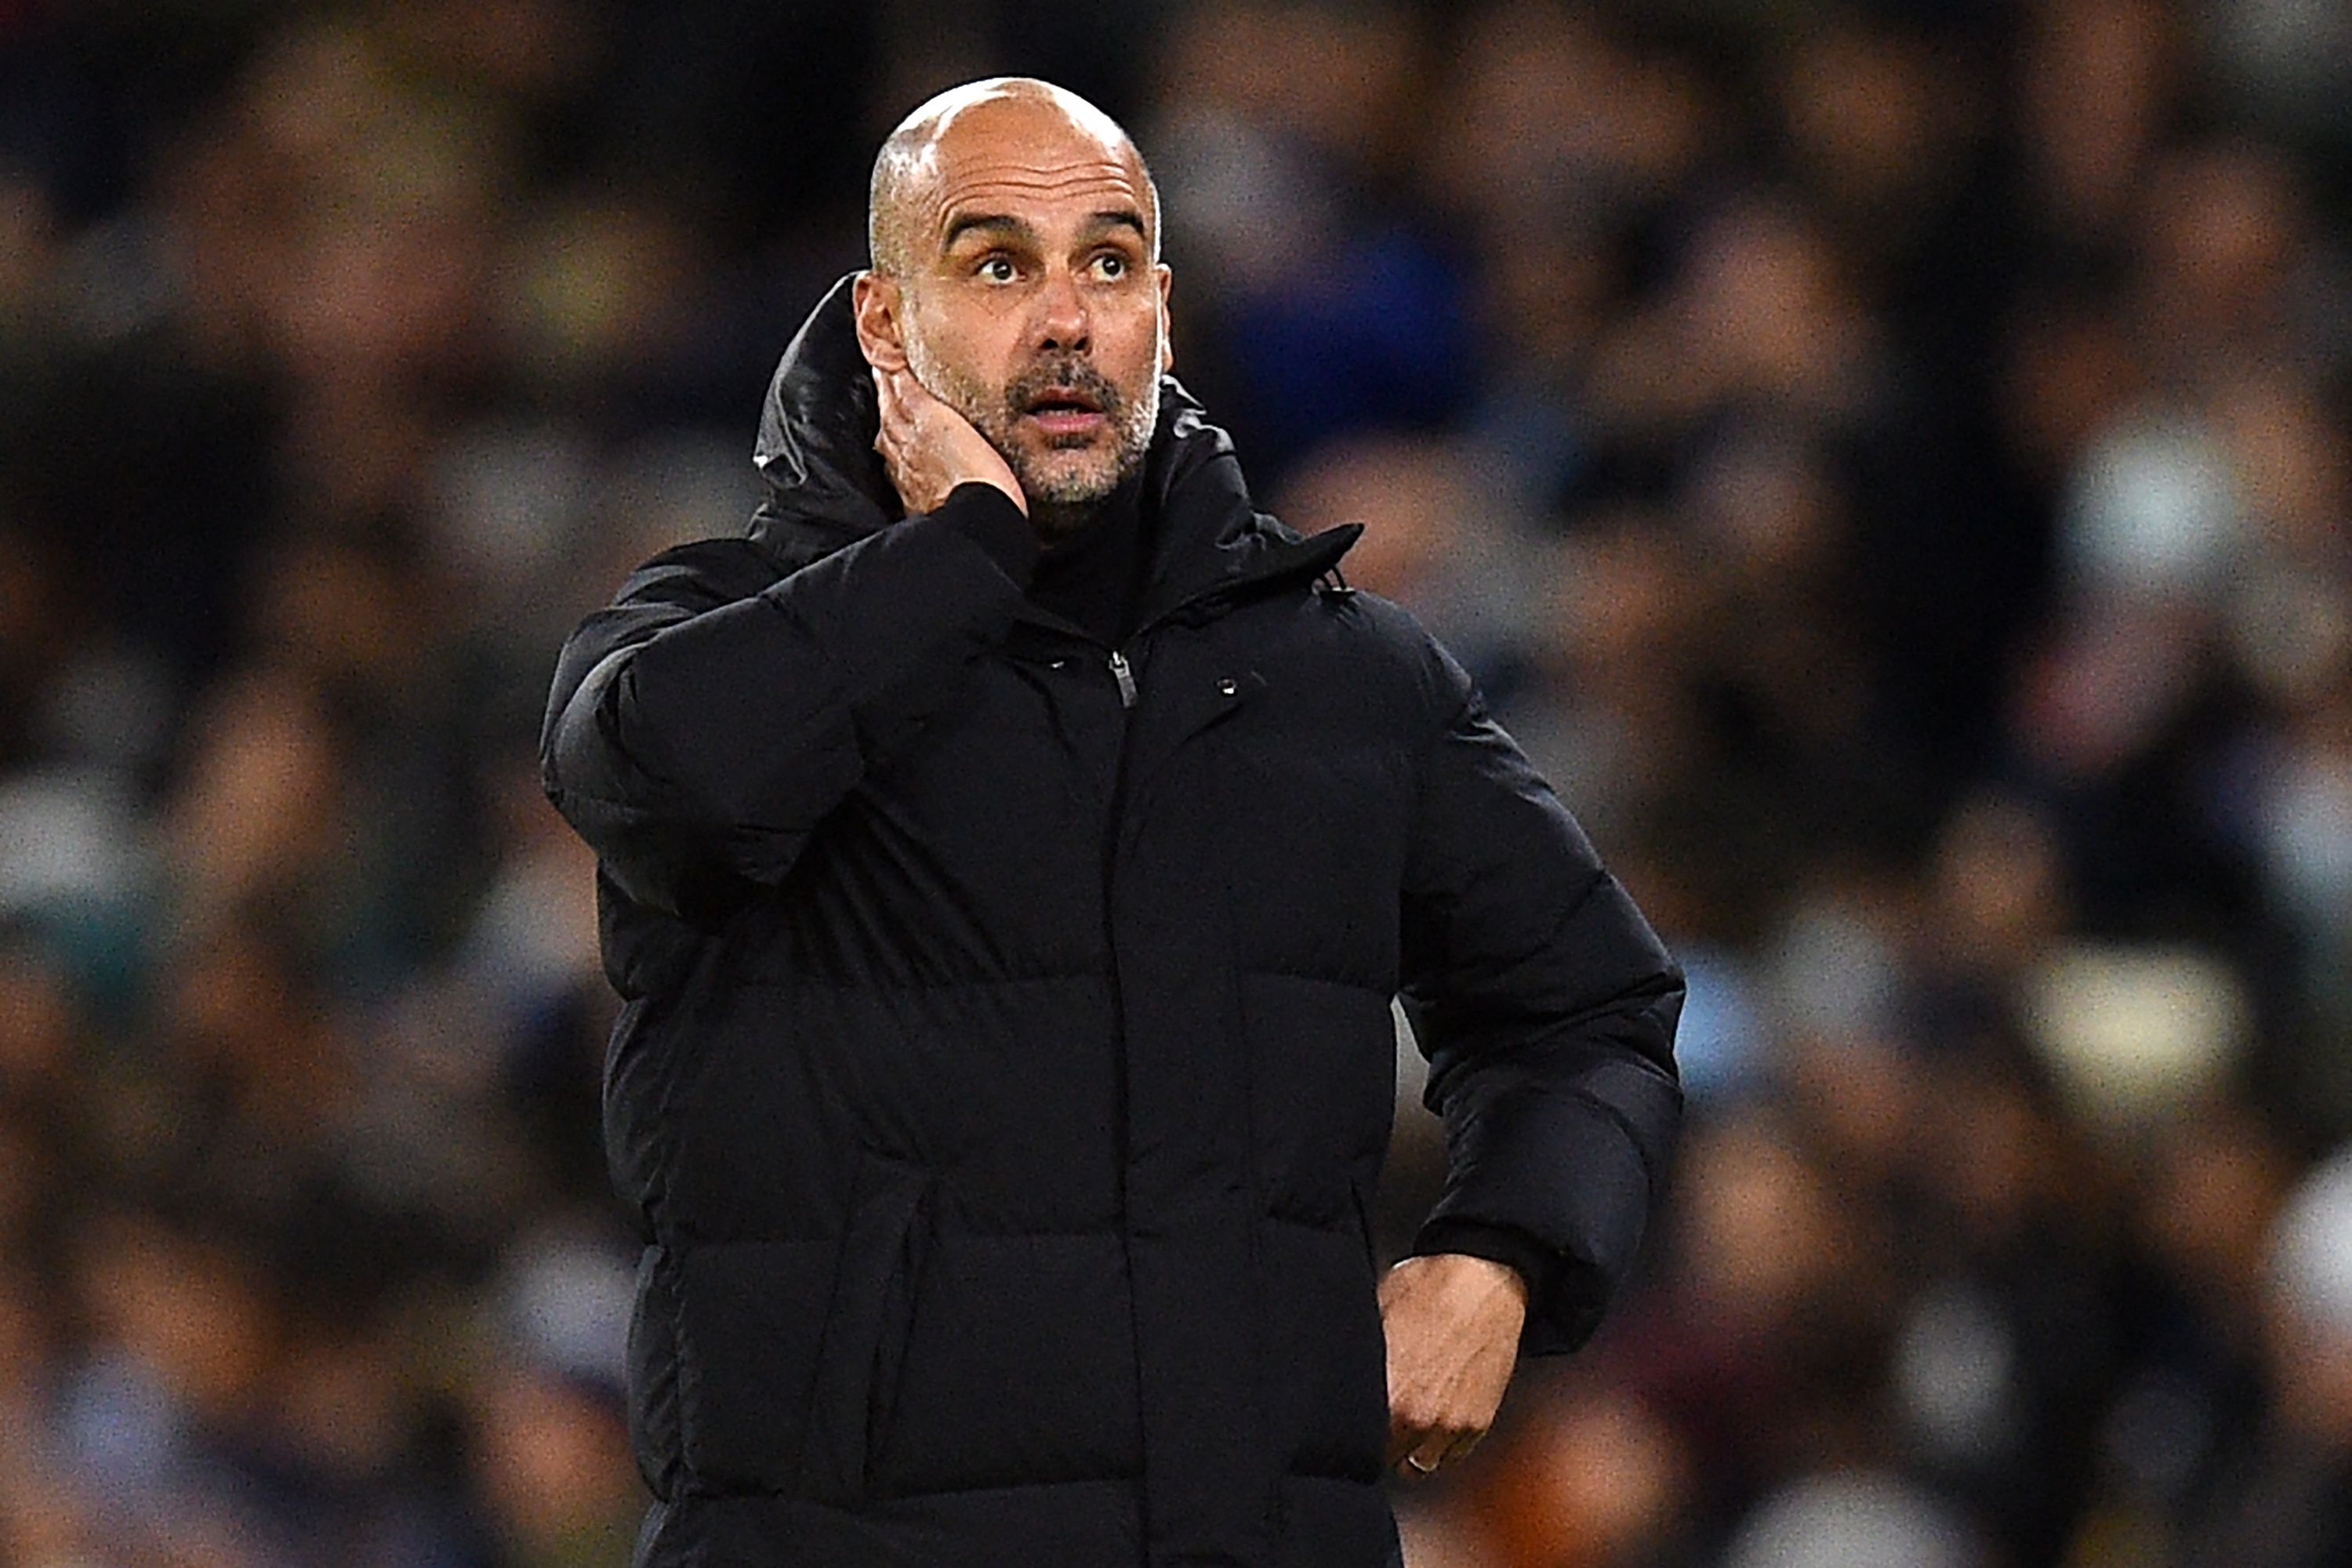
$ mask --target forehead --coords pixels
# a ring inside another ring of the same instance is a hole
[[[1139,156],[1115,126],[1084,125],[1053,106],[1017,100],[992,100],[964,108],[943,122],[925,159],[930,166],[919,207],[921,220],[936,240],[954,218],[976,213],[1012,216],[1040,225],[1090,216],[1097,211],[1131,209],[1150,222],[1149,199]]]

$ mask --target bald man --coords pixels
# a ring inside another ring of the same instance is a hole
[[[1518,1356],[1570,1351],[1589,1335],[1633,1256],[1680,1115],[1671,1045],[1683,984],[1655,937],[1454,662],[1401,609],[1343,584],[1353,526],[1305,539],[1253,508],[1232,446],[1172,377],[1157,195],[1135,146],[1100,110],[1045,82],[994,79],[919,108],[883,146],[872,180],[870,268],[835,286],[788,347],[772,386],[756,455],[769,491],[744,536],[692,543],[651,561],[565,645],[541,747],[550,797],[597,851],[606,970],[625,1000],[606,1066],[610,1163],[647,1237],[630,1345],[632,1434],[655,1504],[639,1564],[1374,1568],[1401,1560],[1382,1479],[1437,1470],[1487,1429]],[[1403,996],[1432,1063],[1428,1100],[1448,1123],[1449,1182],[1409,1258],[1381,1276],[1367,1219],[1393,1108],[1391,1000]]]

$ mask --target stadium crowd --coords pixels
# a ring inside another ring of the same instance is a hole
[[[1586,1353],[1529,1368],[1476,1459],[1397,1496],[1413,1568],[2316,1568],[2352,1558],[2352,5],[2290,0],[1786,0],[755,4],[755,0],[0,0],[0,1563],[20,1568],[591,1568],[625,1563],[641,1502],[615,1385],[636,1241],[604,1182],[595,1089],[611,1005],[595,958],[591,863],[539,795],[537,715],[562,631],[663,543],[740,527],[764,377],[807,304],[862,258],[866,161],[897,115],[940,84],[1003,69],[1048,75],[1132,126],[1166,195],[1180,374],[1234,433],[1263,502],[1300,528],[1367,521],[1349,578],[1412,605],[1468,662],[1689,967],[1686,1142],[1643,1282]],[[1401,1047],[1403,1111],[1380,1220],[1393,1248],[1433,1193],[1437,1155]]]

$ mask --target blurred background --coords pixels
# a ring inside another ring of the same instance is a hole
[[[539,796],[535,729],[559,640],[646,553],[742,524],[764,377],[809,303],[861,257],[865,170],[887,127],[935,88],[997,70],[1047,74],[1131,125],[1165,190],[1181,373],[1234,433],[1261,498],[1302,528],[1368,521],[1350,577],[1412,604],[1469,663],[1690,968],[1688,1136],[1643,1280],[1589,1352],[1530,1370],[1475,1461],[1399,1497],[1414,1568],[2292,1568],[2352,1563],[2352,6],[2342,0],[1654,0],[1654,4],[672,0],[0,0],[0,1563],[14,1568],[590,1568],[625,1563],[639,1507],[616,1382],[635,1243],[604,1182],[594,1097],[610,1004],[594,959],[590,861]],[[1428,1122],[1404,1117],[1380,1224],[1400,1247],[1436,1180]]]

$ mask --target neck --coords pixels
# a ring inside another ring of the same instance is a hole
[[[1131,478],[1099,503],[1084,509],[1065,506],[1064,511],[1083,519],[1073,525],[1058,515],[1037,522],[1038,531],[1048,546],[1039,560],[1030,591],[1033,601],[1082,627],[1107,647],[1116,647],[1132,629],[1134,616],[1150,564],[1150,542],[1139,502],[1140,482]],[[1047,533],[1057,525],[1069,528],[1067,531]]]
[[[1118,513],[1133,510],[1139,502],[1139,470],[1123,474],[1113,489],[1103,495],[1081,501],[1060,501],[1031,496],[1029,502],[1030,521],[1042,544],[1051,550]]]
[[[1050,548],[1066,541],[1103,515],[1110,499],[1106,497],[1081,502],[1058,502],[1032,498],[1030,501],[1030,521],[1042,544]]]

